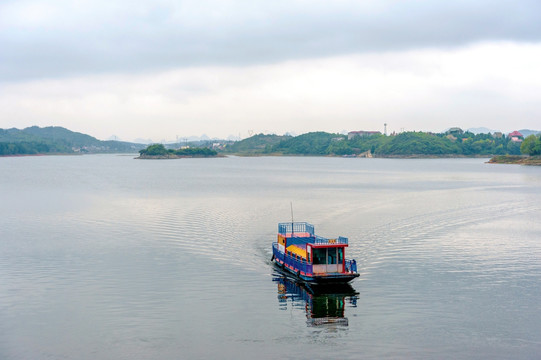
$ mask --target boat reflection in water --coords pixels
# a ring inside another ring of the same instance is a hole
[[[273,273],[273,281],[277,283],[278,299],[282,309],[286,310],[289,302],[293,308],[303,307],[306,313],[307,321],[307,326],[348,326],[348,319],[345,315],[346,302],[351,307],[356,307],[357,295],[358,293],[348,284],[335,285],[331,287],[310,287],[280,273]]]

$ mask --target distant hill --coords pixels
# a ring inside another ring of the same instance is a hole
[[[39,139],[46,139],[54,141],[60,140],[72,145],[73,146],[80,146],[78,147],[86,146],[99,145],[101,141],[91,136],[82,133],[74,132],[62,127],[46,127],[42,128],[35,126],[23,129],[19,132],[22,134],[28,134],[33,136]]]
[[[387,136],[380,134],[356,137],[349,139],[346,135],[323,132],[312,132],[293,137],[259,134],[227,146],[224,152],[242,155],[256,155],[260,154],[279,155],[341,156],[380,157],[452,157],[469,156],[520,155],[520,143],[512,141],[508,136],[497,137],[485,133],[475,134],[469,131],[463,134],[451,135],[443,133],[438,134],[421,132],[404,132],[394,136]]]
[[[481,127],[477,128],[471,128],[467,129],[467,131],[477,135],[478,134],[492,134],[496,132],[499,132],[499,130],[495,130],[484,127]]]
[[[148,139],[138,138],[134,140],[136,142],[134,143],[143,144],[150,144],[155,143],[151,140],[153,139]]]
[[[522,130],[517,130],[525,137],[526,137],[533,134],[534,135],[540,135],[541,133],[541,131],[539,130],[521,129]]]
[[[227,146],[224,152],[228,153],[243,154],[249,154],[253,155],[265,153],[269,153],[273,147],[282,141],[290,138],[289,136],[269,135],[259,134],[236,142],[231,145]]]
[[[135,153],[146,146],[140,144],[116,141],[102,141],[88,135],[71,131],[62,127],[47,127],[41,128],[36,126],[32,126],[21,130],[13,128],[11,129],[0,129],[0,155],[17,155],[40,154],[68,153],[106,153],[131,152]]]
[[[324,132],[312,132],[293,137],[289,137],[281,141],[276,145],[272,147],[271,151],[286,154],[320,155],[327,155],[330,153],[337,153],[329,149],[334,149],[336,144],[347,139],[347,136],[339,134],[335,134]]]

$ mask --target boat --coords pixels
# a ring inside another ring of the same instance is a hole
[[[271,259],[280,269],[291,274],[308,285],[334,285],[345,284],[358,277],[356,261],[352,259],[345,259],[345,250],[348,245],[348,238],[340,236],[333,239],[326,238],[316,235],[312,224],[305,222],[278,223],[277,242],[273,242],[272,247],[273,254]]]

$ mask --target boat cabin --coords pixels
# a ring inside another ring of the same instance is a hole
[[[348,247],[348,239],[344,237],[340,237],[333,239],[324,238],[314,234],[314,225],[303,222],[294,222],[292,223],[279,223],[277,247],[279,252],[285,253],[285,263],[287,267],[289,263],[294,269],[301,269],[302,273],[317,275],[323,275],[333,273],[347,273],[356,272],[356,267],[353,260],[345,260],[345,248]]]

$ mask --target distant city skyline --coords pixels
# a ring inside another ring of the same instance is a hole
[[[281,0],[270,2],[220,1],[216,0],[139,2],[134,6],[132,2],[95,0],[75,3],[66,0],[2,1],[0,8],[0,128],[39,126],[60,126],[101,139],[117,136],[120,140],[150,139],[156,142],[206,134],[209,138],[248,137],[250,133],[300,134],[313,131],[340,132],[358,130],[375,130],[390,133],[403,130],[441,132],[450,127],[473,128],[485,127],[506,133],[513,130],[541,128],[541,3],[533,0],[504,1],[408,2],[393,0],[365,1]]]

